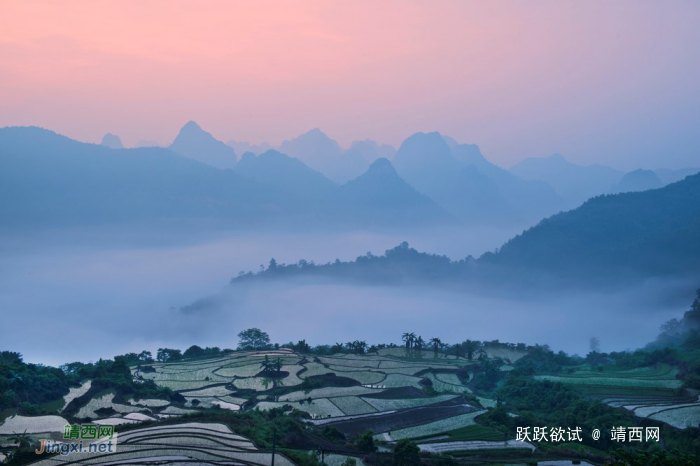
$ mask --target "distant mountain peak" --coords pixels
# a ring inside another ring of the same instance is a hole
[[[177,136],[171,145],[170,149],[182,155],[221,169],[232,168],[236,163],[236,156],[233,149],[217,139],[212,135],[204,130],[195,121],[188,121],[180,130]]]
[[[283,141],[279,148],[280,152],[302,161],[310,167],[322,173],[327,176],[332,176],[334,171],[334,166],[343,154],[342,148],[336,141],[326,135],[319,128],[314,128],[292,139]]]
[[[440,149],[449,154],[449,146],[448,144],[439,132],[417,132],[408,137],[401,145],[399,149],[399,153],[409,147],[415,150],[431,150]]]
[[[645,191],[651,189],[656,189],[664,186],[657,174],[650,170],[638,169],[627,173],[622,177],[616,186],[610,191],[614,193],[634,192]]]
[[[339,144],[318,128],[314,128],[302,134],[292,140],[309,140],[313,141],[326,143],[330,143],[339,148]]]
[[[385,177],[399,177],[399,176],[392,164],[387,158],[381,157],[376,160],[370,165],[365,174],[371,175],[375,175]]]
[[[202,140],[215,141],[221,144],[225,145],[224,143],[215,139],[213,135],[200,127],[196,122],[191,120],[186,123],[180,130],[176,138],[173,143],[174,145],[180,140],[196,138]]]
[[[554,153],[549,156],[541,159],[557,167],[580,167],[580,165],[575,164],[570,161],[562,155],[558,153]]]
[[[412,184],[415,179],[425,176],[426,170],[430,172],[453,172],[459,168],[459,163],[452,157],[450,147],[438,132],[419,132],[410,136],[402,143],[393,160],[394,165],[401,176]]]
[[[193,120],[189,120],[182,128],[183,130],[188,129],[197,129],[201,130],[201,129],[200,125]]]
[[[122,149],[123,147],[120,137],[111,133],[106,133],[103,137],[102,142],[101,140],[101,145],[107,147],[114,149]]]

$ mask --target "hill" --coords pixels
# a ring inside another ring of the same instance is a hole
[[[181,155],[198,161],[214,167],[223,169],[232,168],[236,165],[237,158],[233,149],[222,142],[216,139],[209,133],[205,131],[194,121],[190,121],[184,125],[175,139],[169,148],[173,151]]]
[[[632,278],[667,276],[687,278],[700,276],[700,189],[700,173],[660,189],[642,192],[599,196],[590,200],[577,209],[552,216],[505,243],[496,253],[487,253],[476,259],[470,257],[455,262],[447,257],[419,252],[403,243],[381,256],[367,255],[352,261],[316,265],[303,261],[254,274],[245,274],[239,280],[308,276],[332,278],[337,280],[376,283],[398,283],[402,282],[456,284],[462,289],[487,285],[522,287],[534,285],[540,276],[548,279],[544,282],[550,287],[555,276],[581,286]]]
[[[287,191],[291,194],[305,197],[322,196],[326,195],[337,188],[335,184],[317,171],[310,168],[299,160],[274,150],[269,150],[257,156],[250,152],[244,154],[235,169],[236,172],[253,180]]]
[[[127,224],[132,225],[151,225],[166,220],[183,226],[186,222],[206,220],[229,226],[297,225],[307,227],[355,228],[359,225],[405,226],[409,223],[422,226],[450,220],[436,205],[400,180],[393,170],[373,174],[374,170],[344,190],[299,160],[276,151],[268,151],[258,156],[247,154],[233,170],[222,170],[178,154],[169,149],[154,147],[115,150],[101,145],[82,143],[41,128],[0,128],[0,211],[4,227],[75,226]]]
[[[670,169],[658,169],[654,171],[664,185],[676,182],[681,180],[688,176],[696,174],[700,172],[700,168],[687,168],[683,169],[674,170]]]
[[[350,146],[335,162],[332,168],[332,175],[330,178],[339,183],[342,184],[359,176],[367,170],[372,162],[380,158],[390,159],[396,152],[392,146],[388,145],[379,145],[374,141],[367,139],[362,141],[354,141]]]
[[[552,186],[565,201],[569,207],[576,207],[591,197],[610,192],[611,187],[619,181],[624,174],[620,171],[601,165],[582,166],[571,163],[559,154],[554,154],[548,157],[538,158],[528,158],[510,168],[510,172],[525,180],[533,180],[545,182]]]
[[[446,221],[450,216],[431,199],[419,193],[399,176],[389,160],[385,158],[380,158],[373,162],[365,173],[342,186],[343,201],[347,208],[358,215],[362,214],[368,222],[386,224],[431,223],[438,221]]]
[[[449,147],[453,158],[466,167],[472,166],[476,168],[479,173],[493,181],[504,200],[521,216],[529,221],[537,221],[544,217],[564,209],[564,204],[558,195],[550,185],[545,182],[536,180],[525,180],[502,168],[492,163],[485,158],[476,144],[458,144],[452,139],[454,143]]]
[[[122,149],[123,147],[120,137],[110,133],[104,135],[100,145],[114,149]]]
[[[89,224],[157,221],[161,219],[216,218],[232,223],[264,217],[281,208],[291,208],[289,200],[275,196],[263,186],[228,170],[220,170],[179,155],[172,151],[161,148],[144,148],[115,150],[99,145],[78,142],[44,129],[33,127],[10,127],[0,129],[0,211],[4,226],[42,224]]]
[[[335,164],[342,155],[342,149],[336,141],[330,138],[317,128],[315,128],[293,139],[283,141],[279,148],[279,151],[302,161],[312,168],[319,171],[325,175],[331,177],[335,172]]]
[[[471,224],[498,224],[523,222],[523,218],[504,198],[497,185],[492,179],[486,176],[474,165],[465,165],[454,158],[450,147],[439,133],[416,133],[403,142],[392,162],[400,176],[420,192],[430,197],[451,214]]]
[[[650,170],[639,169],[625,174],[621,179],[611,190],[612,193],[637,192],[660,188],[663,184],[657,174]]]
[[[699,273],[700,267],[700,175],[695,175],[660,189],[631,193],[599,196],[588,201],[579,208],[550,217],[506,243],[497,254],[485,256],[481,261],[510,266],[545,269],[551,272],[563,271],[577,275],[629,271],[646,275]]]

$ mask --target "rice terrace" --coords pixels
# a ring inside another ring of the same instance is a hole
[[[592,352],[585,358],[571,357],[543,346],[466,340],[452,345],[404,332],[401,344],[368,345],[362,341],[312,347],[304,342],[271,345],[267,333],[254,328],[240,332],[238,350],[192,347],[184,351],[162,347],[154,359],[150,352],[132,353],[91,364],[74,363],[63,366],[58,377],[68,388],[61,399],[34,405],[27,402],[1,412],[0,441],[10,464],[151,464],[272,465],[292,465],[411,464],[419,458],[426,464],[603,464],[616,444],[609,438],[591,439],[592,429],[603,425],[658,427],[667,444],[697,442],[695,435],[700,421],[700,392],[682,379],[688,363],[670,349],[611,354]],[[41,455],[39,461],[31,451],[40,439],[60,440],[66,424],[115,425],[119,442],[117,452],[87,457],[77,454]],[[519,438],[519,426],[575,425],[581,428],[579,441]],[[24,364],[16,353],[3,352],[0,361],[16,375],[42,367]]]

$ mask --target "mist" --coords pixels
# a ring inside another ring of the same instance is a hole
[[[499,246],[515,232],[507,229],[476,229],[452,228],[399,233],[362,231],[330,234],[221,232],[207,236],[136,234],[126,235],[116,230],[71,235],[69,231],[43,232],[41,236],[3,237],[0,255],[0,302],[4,330],[0,348],[21,352],[29,362],[57,365],[76,360],[87,362],[128,352],[170,347],[185,349],[193,344],[236,348],[238,331],[254,326],[268,331],[273,341],[281,343],[303,339],[315,345],[360,339],[373,343],[399,342],[401,332],[411,331],[452,342],[470,339],[549,344],[554,348],[585,355],[590,337],[600,338],[603,351],[634,349],[654,339],[661,324],[687,310],[695,283],[680,281],[649,281],[610,292],[548,290],[539,294],[513,295],[491,291],[478,293],[424,286],[362,286],[302,279],[284,282],[262,283],[226,288],[229,281],[241,271],[256,271],[273,257],[280,263],[295,263],[301,258],[319,263],[352,259],[369,251],[379,254],[405,240],[419,250],[446,255],[453,259],[479,255]],[[207,296],[215,296],[216,305],[198,312],[182,312],[180,308]]]
[[[204,316],[201,321],[178,322],[174,313],[170,312],[199,298],[217,293],[240,271],[255,271],[274,257],[277,261],[292,263],[302,259],[323,262],[352,259],[369,251],[380,254],[406,239],[418,247],[455,257],[480,254],[496,247],[514,232],[507,229],[448,229],[417,231],[400,234],[393,232],[298,233],[280,234],[257,232],[167,232],[151,230],[93,228],[76,230],[54,230],[25,235],[5,234],[1,236],[0,259],[0,307],[4,329],[32,327],[32,331],[5,332],[0,342],[0,348],[21,352],[28,361],[55,365],[74,360],[84,361],[112,357],[116,354],[167,345],[187,346],[216,341]],[[237,330],[231,328],[228,338],[218,336],[215,344],[235,348]],[[196,327],[198,341],[193,341],[192,326]]]
[[[427,339],[434,337],[453,343],[468,339],[487,341],[497,339],[503,342],[534,344],[548,344],[554,349],[584,355],[589,352],[589,339],[595,336],[602,342],[601,349],[605,351],[634,350],[654,340],[661,324],[687,310],[692,294],[683,292],[690,285],[682,281],[649,281],[613,292],[577,291],[557,291],[517,296],[504,294],[464,292],[420,286],[354,286],[316,280],[301,279],[278,283],[260,283],[233,287],[217,297],[211,308],[176,315],[182,326],[203,320],[206,324],[195,326],[199,329],[211,326],[210,335],[218,334],[217,341],[224,341],[230,329],[257,326],[269,332],[274,341],[287,342],[305,338],[309,344],[324,344],[364,339],[369,343],[399,343],[403,332],[415,332]],[[202,337],[198,330],[193,332],[194,337]],[[687,294],[685,300],[675,298]]]

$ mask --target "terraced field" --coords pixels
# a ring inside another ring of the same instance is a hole
[[[475,425],[475,418],[487,411],[483,410],[479,410],[472,412],[459,415],[412,427],[390,431],[383,437],[390,441],[394,441],[406,438],[416,438],[439,434],[468,426]]]
[[[676,378],[678,370],[666,364],[659,364],[651,367],[645,367],[628,370],[612,370],[607,367],[605,371],[583,370],[565,375],[537,376],[539,380],[550,380],[568,384],[589,395],[597,397],[610,406],[623,408],[633,412],[635,416],[658,420],[678,428],[684,428],[688,426],[697,426],[700,422],[700,396],[679,396],[677,390],[683,383]]]
[[[12,435],[23,432],[32,433],[59,432],[63,432],[65,426],[69,421],[59,416],[49,415],[51,416],[39,416],[29,417],[17,415],[7,418],[0,426],[0,435]]]
[[[431,351],[407,350],[403,348],[389,348],[370,355],[340,354],[315,357],[305,357],[288,350],[257,352],[236,352],[224,357],[168,363],[156,363],[141,369],[134,367],[132,372],[136,380],[151,380],[160,386],[169,388],[183,395],[186,401],[185,406],[171,406],[164,400],[129,400],[127,404],[114,403],[112,398],[103,395],[92,399],[81,407],[79,417],[101,418],[95,410],[101,408],[113,408],[118,414],[109,415],[110,419],[124,418],[123,422],[132,422],[136,419],[126,419],[127,413],[138,412],[151,417],[176,416],[196,410],[218,407],[225,409],[239,410],[246,406],[263,410],[287,406],[306,412],[314,419],[323,419],[359,416],[417,408],[443,402],[470,391],[456,375],[456,371],[471,363],[465,359],[441,354],[436,355]],[[262,372],[262,363],[266,355],[273,364],[279,359],[282,377],[274,377]],[[378,398],[374,395],[390,389],[412,389],[419,397],[400,395],[392,399]],[[312,382],[317,378],[348,386],[333,386],[317,389],[303,389],[303,383]],[[432,398],[423,395],[425,386],[430,386],[438,395]]]
[[[537,379],[555,381],[573,385],[585,392],[592,393],[607,393],[611,395],[620,393],[624,394],[630,392],[630,387],[636,395],[664,393],[671,395],[673,391],[681,386],[682,382],[676,378],[678,370],[663,363],[658,366],[628,370],[607,370],[603,371],[591,370],[583,370],[565,375],[548,375],[536,376]]]
[[[172,404],[166,399],[117,399],[113,391],[92,393],[89,381],[71,391],[64,399],[64,407],[78,398],[76,418],[89,418],[96,423],[126,426],[142,422],[175,417],[212,408],[233,410],[285,408],[307,412],[313,424],[331,426],[350,436],[372,429],[383,440],[439,435],[430,441],[489,441],[493,435],[488,429],[456,437],[449,432],[476,426],[473,419],[484,411],[484,406],[495,404],[495,400],[468,401],[463,395],[471,391],[457,375],[457,371],[475,362],[428,351],[407,351],[403,348],[390,348],[371,355],[338,354],[320,357],[306,356],[287,350],[256,352],[234,352],[224,357],[153,364],[131,368],[135,381],[152,380],[156,385],[169,388],[184,397],[185,402]],[[74,464],[186,463],[209,464],[231,462],[238,464],[268,464],[271,460],[269,453],[260,451],[222,426],[187,425],[174,427],[139,429],[120,436],[119,452],[108,457],[91,457],[89,461],[75,459]],[[262,369],[266,354],[270,363],[280,365],[280,371]],[[53,430],[63,429],[66,420],[53,418]],[[14,420],[7,426],[20,427],[27,423]],[[278,457],[275,464],[292,464]],[[38,464],[55,464],[54,460],[47,459]]]
[[[175,465],[188,463],[201,465],[234,464],[256,466],[268,466],[272,464],[272,453],[260,450],[249,440],[234,433],[225,425],[217,424],[188,423],[178,425],[148,428],[129,431],[119,434],[117,451],[111,454],[89,455],[70,453],[65,456],[47,458],[33,464],[39,466],[53,466],[58,464],[71,465],[108,465],[147,464]],[[274,460],[274,465],[293,466],[292,462],[284,456],[277,453]]]

